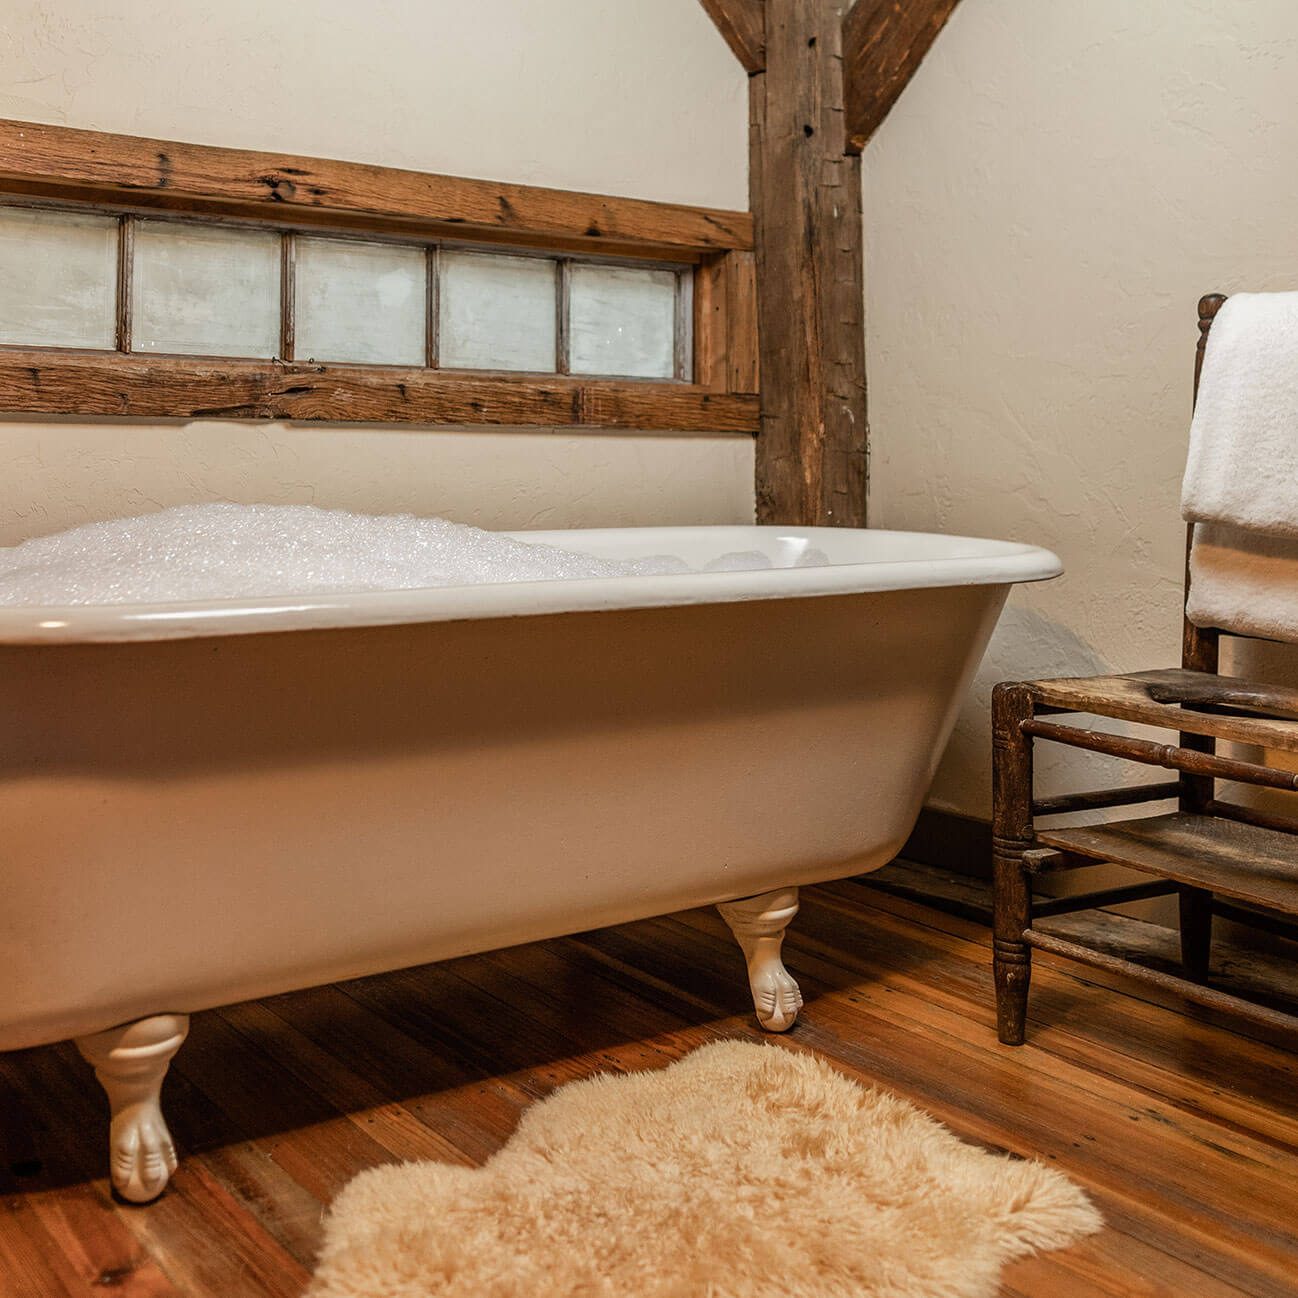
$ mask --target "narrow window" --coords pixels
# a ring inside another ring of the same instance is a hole
[[[256,358],[271,358],[279,354],[281,326],[280,288],[281,242],[278,232],[180,221],[141,220],[135,223],[132,283],[130,351]]]
[[[112,350],[115,345],[118,220],[113,216],[0,206],[0,344]]]
[[[669,379],[675,376],[677,275],[673,271],[573,263],[570,272],[569,294],[570,314],[570,367],[572,373]]]
[[[294,357],[298,360],[419,366],[425,364],[428,278],[424,248],[419,246],[300,237],[295,238]]]
[[[440,259],[438,362],[444,368],[553,372],[557,369],[557,262],[547,258],[481,254],[443,250]]]

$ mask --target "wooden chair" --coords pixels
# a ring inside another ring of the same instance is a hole
[[[1196,627],[1183,613],[1182,667],[1124,675],[1001,683],[993,694],[994,967],[999,1040],[1012,1046],[1023,1043],[1033,948],[1040,949],[1172,989],[1191,1001],[1290,1030],[1298,1029],[1298,1018],[1206,986],[1213,918],[1217,914],[1296,938],[1298,928],[1284,917],[1298,915],[1298,822],[1216,797],[1217,778],[1280,789],[1298,789],[1298,774],[1266,764],[1217,756],[1216,740],[1235,741],[1273,751],[1298,752],[1298,691],[1218,675],[1220,629]],[[1155,970],[1034,929],[1032,920],[1121,902],[1179,894],[1182,976]],[[1176,771],[1175,780],[1045,798],[1033,798],[1033,744],[1039,739]],[[1104,863],[1120,863],[1152,877],[1147,881],[1077,896],[1034,900],[1031,885],[1035,875]],[[1159,802],[1176,798],[1177,811],[1095,825],[1037,828],[1034,818]],[[1100,732],[1057,718],[1083,712],[1177,731],[1177,743],[1159,743]],[[1209,328],[1225,297],[1215,294],[1201,298],[1194,378],[1195,397]],[[1186,597],[1190,581],[1187,548]]]

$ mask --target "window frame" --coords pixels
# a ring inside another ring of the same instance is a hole
[[[751,216],[740,213],[449,177],[358,164],[261,154],[0,120],[0,204],[74,211],[102,211],[119,217],[116,351],[0,345],[0,411],[158,418],[231,418],[595,428],[754,433],[758,430],[755,276]],[[281,356],[272,360],[131,352],[131,266],[135,227],[140,219],[179,220],[275,229],[281,237]],[[428,276],[425,365],[418,367],[370,363],[320,363],[294,360],[296,239],[302,237],[423,247]],[[437,263],[443,249],[549,258],[556,263],[556,369],[553,373],[442,368],[437,359]],[[671,270],[677,275],[673,378],[572,375],[567,364],[567,280],[574,262]]]

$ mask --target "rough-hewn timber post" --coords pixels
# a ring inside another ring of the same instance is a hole
[[[847,4],[824,0],[765,0],[765,70],[750,76],[750,201],[755,220],[758,278],[762,416],[757,449],[757,514],[759,522],[861,526],[865,523],[867,462],[860,159],[844,152],[842,21]]]

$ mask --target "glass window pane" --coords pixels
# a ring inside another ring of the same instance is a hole
[[[144,219],[136,223],[132,283],[132,345],[133,351],[245,357],[272,357],[278,354],[280,329],[280,238],[277,232]]]
[[[29,209],[0,207],[0,343],[106,349],[115,347],[117,223],[114,217]]]
[[[296,240],[295,357],[300,360],[416,365],[425,364],[427,265],[423,248],[380,243],[301,238]]]
[[[489,255],[443,251],[440,260],[439,325],[439,361],[443,367],[552,372],[556,369],[557,266],[554,260],[503,255]]]
[[[570,278],[570,367],[573,373],[617,375],[653,378],[671,378],[674,373],[674,346],[676,275],[674,271],[572,264]]]

